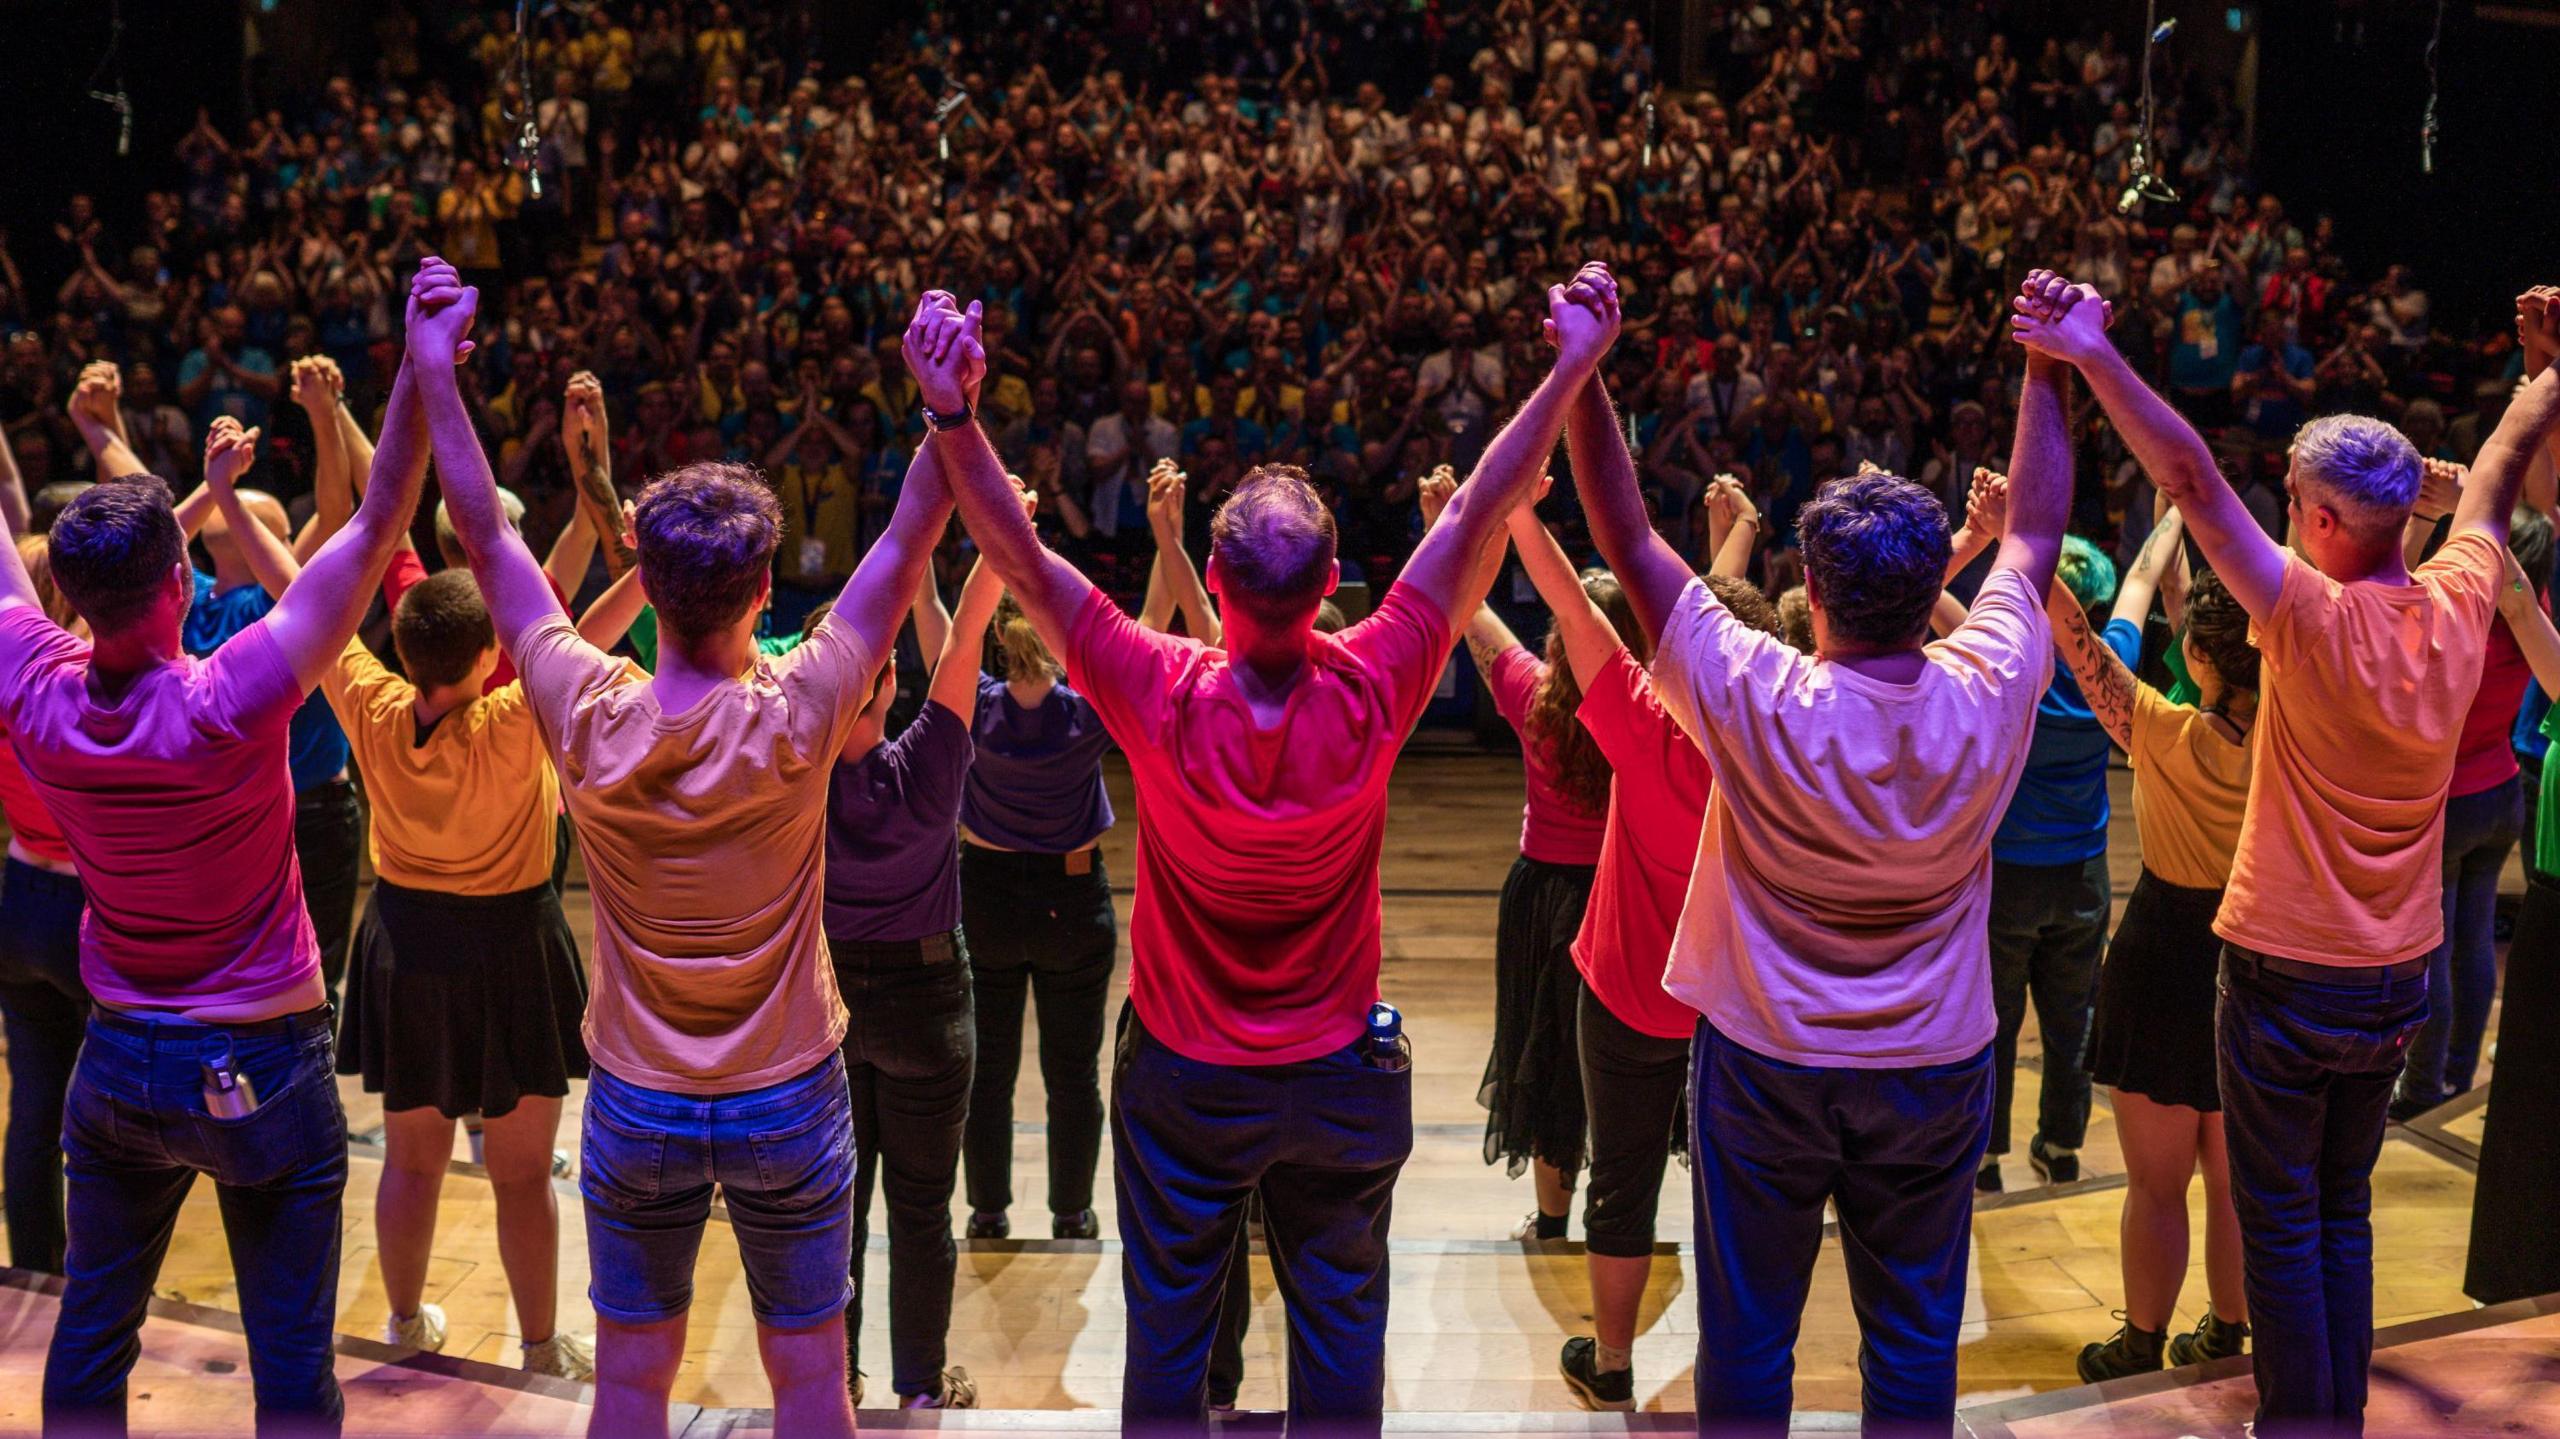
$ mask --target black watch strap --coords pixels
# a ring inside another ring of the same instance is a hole
[[[920,406],[922,415],[929,428],[938,431],[954,430],[970,423],[974,417],[974,409],[965,403],[956,411],[947,413],[938,412],[928,405]]]

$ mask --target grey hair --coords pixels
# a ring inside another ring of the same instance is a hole
[[[2397,428],[2384,421],[2363,416],[2337,415],[2315,419],[2298,430],[2292,445],[2292,460],[2302,477],[2317,482],[2357,513],[2352,527],[2367,530],[2403,525],[2419,493],[2422,465],[2415,447]]]
[[[461,543],[451,517],[448,504],[440,500],[434,514],[434,529],[439,548],[449,553],[461,553]],[[498,485],[497,493],[505,519],[511,527],[520,527],[526,510],[523,500],[511,490]]]

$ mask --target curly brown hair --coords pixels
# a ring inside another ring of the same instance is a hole
[[[2185,609],[2186,643],[2209,664],[2227,688],[2255,693],[2260,685],[2260,653],[2250,638],[2250,618],[2216,573],[2201,569],[2194,577]]]
[[[1612,774],[1607,758],[1576,717],[1583,694],[1568,661],[1560,625],[1550,629],[1544,652],[1545,672],[1530,700],[1523,727],[1525,737],[1534,744],[1556,773],[1558,791],[1574,807],[1592,815],[1606,811]],[[1584,594],[1604,613],[1639,665],[1649,660],[1649,643],[1620,584],[1608,571],[1596,568],[1581,573]]]

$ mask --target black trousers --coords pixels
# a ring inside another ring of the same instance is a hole
[[[1288,1313],[1289,1427],[1292,1435],[1376,1436],[1383,1412],[1389,1228],[1393,1187],[1412,1146],[1411,1073],[1373,1069],[1363,1057],[1364,1040],[1315,1059],[1272,1066],[1227,1066],[1186,1059],[1148,1034],[1132,1008],[1122,1009],[1112,1118],[1128,1330],[1122,1401],[1125,1434],[1204,1435],[1211,1352],[1250,1196],[1261,1193],[1271,1263]]]
[[[1988,927],[1998,1033],[1994,1059],[1997,1083],[1988,1152],[2009,1152],[2018,1037],[2030,995],[2036,1008],[2045,1053],[2037,1128],[2050,1143],[2075,1150],[2083,1143],[2093,1095],[2084,1055],[2111,909],[2111,890],[2106,858],[2102,855],[2086,862],[2053,866],[1994,863]]]
[[[355,902],[360,880],[360,856],[364,841],[362,816],[353,784],[339,778],[296,792],[295,844],[307,912],[313,925],[330,1006],[337,1006],[355,924]]]
[[[0,1148],[0,1215],[4,1215],[10,1261],[16,1268],[62,1274],[66,1241],[62,1139],[65,1103],[80,1050],[91,1001],[78,972],[78,934],[85,896],[80,880],[8,858],[0,888],[0,1036],[6,1037],[9,1104],[5,1142]]]
[[[879,943],[830,940],[830,952],[850,1021],[843,1047],[857,1154],[850,1263],[854,1292],[845,1322],[849,1375],[857,1372],[869,1216],[875,1187],[886,1193],[893,1390],[903,1397],[940,1391],[957,1265],[950,1209],[971,1087],[975,1040],[967,949],[957,932],[919,942]]]
[[[2560,1226],[2551,1223],[2551,1196],[2560,1190],[2560,877],[2533,871],[2509,956],[2495,1067],[2491,1077],[2480,1150],[2464,1291],[2484,1306],[2560,1290]]]
[[[2225,945],[2217,1017],[2217,1058],[2234,1201],[2242,1231],[2258,1405],[2254,1432],[2263,1439],[2361,1434],[2372,1343],[2371,1173],[2382,1145],[2390,1097],[2430,1002],[2424,964],[2384,983],[2327,982],[2284,972],[2246,951]],[[2338,970],[2339,980],[2376,978],[2371,971]]]
[[[1619,1020],[1587,986],[1579,997],[1578,1026],[1580,1065],[1591,1146],[1585,1205],[1587,1251],[1603,1257],[1648,1258],[1653,1253],[1661,1187],[1677,1133],[1684,1125],[1685,1091],[1690,1080],[1691,1039],[1667,1040],[1635,1030]]]
[[[1063,856],[992,850],[964,843],[961,850],[964,925],[972,953],[978,1064],[970,1099],[965,1151],[967,1200],[975,1211],[1003,1212],[1012,1206],[1014,1093],[1021,1061],[1026,996],[1037,1006],[1040,1033],[1039,1060],[1047,1101],[1048,1206],[1053,1214],[1077,1214],[1092,1207],[1104,1112],[1098,1076],[1105,1011],[1118,933],[1107,875],[1099,853]]]
[[[1852,1302],[1861,1329],[1862,1429],[1868,1435],[1947,1436],[1955,1412],[1957,1343],[1963,1314],[1975,1173],[1986,1147],[1993,1087],[1991,1048],[1962,1061],[1927,1067],[1860,1069],[1805,1066],[1761,1055],[1726,1038],[1702,1018],[1693,1039],[1692,1141],[1700,1328],[1695,1394],[1701,1434],[1783,1437],[1791,1408],[1794,1349],[1822,1235],[1825,1200],[1837,1210]]]

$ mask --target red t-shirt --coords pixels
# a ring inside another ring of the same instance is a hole
[[[1560,790],[1558,771],[1544,745],[1532,738],[1526,723],[1537,688],[1546,676],[1547,664],[1517,644],[1497,656],[1486,678],[1498,711],[1522,741],[1526,794],[1520,853],[1534,861],[1563,865],[1594,865],[1600,860],[1605,816],[1583,809]]]
[[[2511,734],[2532,671],[2503,617],[2492,622],[2485,648],[2479,686],[2464,720],[2448,795],[2456,798],[2495,788],[2520,772]],[[2547,596],[2541,602],[2547,613]]]
[[[1646,672],[1623,649],[1613,656],[1583,698],[1577,715],[1613,765],[1613,782],[1597,878],[1571,953],[1589,989],[1622,1024],[1658,1039],[1685,1039],[1693,1034],[1699,1015],[1664,990],[1664,972],[1696,858],[1712,777],[1703,754],[1665,711]]]
[[[1399,584],[1369,618],[1337,635],[1311,637],[1306,666],[1275,725],[1258,728],[1223,650],[1143,629],[1097,590],[1073,619],[1063,657],[1072,685],[1089,699],[1128,758],[1140,803],[1130,996],[1143,1022],[1168,1047],[1198,1061],[1242,1065],[1286,1064],[1334,1052],[1364,1033],[1367,1008],[1379,997],[1381,852],[1390,772],[1401,744],[1431,698],[1452,637],[1444,618],[1429,602]]]
[[[395,611],[402,596],[412,587],[426,578],[428,573],[419,554],[412,548],[402,548],[395,551],[384,573],[383,589],[386,605]],[[519,676],[512,658],[502,647],[496,666],[484,685],[484,693],[493,693]],[[565,612],[569,610],[569,598],[546,570],[544,578]]]
[[[16,755],[14,747],[0,741],[0,816],[5,816],[16,844],[27,854],[49,865],[69,865],[73,859],[66,839],[34,789]],[[5,740],[5,729],[0,727],[0,740]]]

